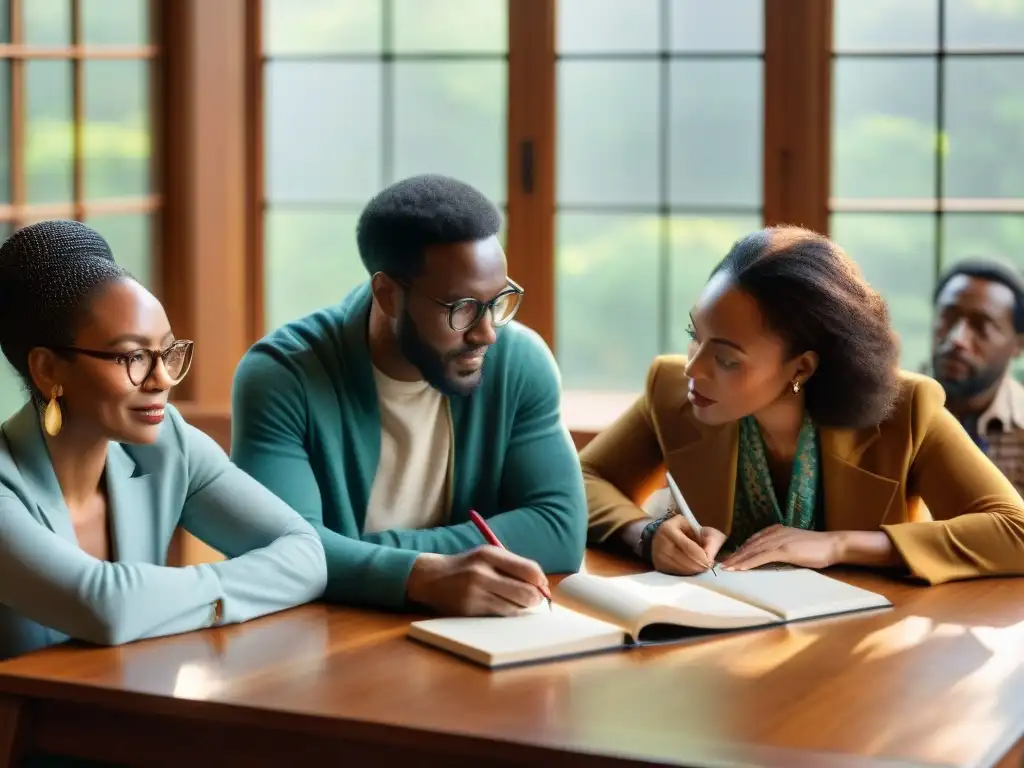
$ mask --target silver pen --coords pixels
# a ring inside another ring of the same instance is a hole
[[[702,541],[702,527],[696,519],[682,495],[680,490],[670,472],[666,471],[666,476],[669,489],[675,503],[680,513],[686,520],[690,526],[698,541]],[[711,571],[717,578],[717,573],[715,570],[715,564],[712,560]]]

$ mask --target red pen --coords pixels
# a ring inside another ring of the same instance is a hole
[[[490,528],[482,517],[474,510],[470,510],[469,515],[470,519],[483,536],[490,545],[498,547],[502,549],[506,549]],[[552,599],[549,591],[543,587],[537,587],[548,602],[549,610],[552,610]]]

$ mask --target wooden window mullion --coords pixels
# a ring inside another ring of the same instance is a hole
[[[791,224],[805,226],[823,233],[828,232],[831,158],[831,51],[833,0],[765,0],[764,161],[764,217],[766,225]]]
[[[249,342],[254,343],[264,334],[264,250],[265,246],[264,225],[264,75],[262,25],[262,0],[246,0],[246,102],[245,107],[247,131],[246,164],[247,181],[246,186],[246,329]]]
[[[555,253],[556,47],[556,3],[551,0],[514,0],[509,3],[507,177],[507,254],[510,275],[529,284],[529,291],[517,318],[538,333],[553,350],[555,345],[556,261]]]

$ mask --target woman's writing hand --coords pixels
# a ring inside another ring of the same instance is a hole
[[[707,526],[703,527],[700,540],[697,539],[691,528],[682,515],[675,515],[660,525],[651,543],[651,554],[654,566],[658,571],[679,575],[691,575],[709,570],[714,564],[716,555],[726,540],[726,536],[721,531]]]
[[[815,569],[826,568],[841,561],[840,540],[835,532],[810,531],[776,524],[760,531],[752,536],[735,552],[723,561],[722,567],[728,570],[747,570],[769,563],[783,563]]]

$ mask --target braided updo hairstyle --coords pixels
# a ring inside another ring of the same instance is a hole
[[[131,277],[115,263],[110,247],[104,238],[91,228],[77,221],[51,220],[30,225],[14,233],[0,247],[0,350],[18,373],[35,400],[39,403],[44,397],[33,385],[28,363],[29,352],[36,347],[74,346],[77,327],[87,313],[91,299],[105,286]]]

